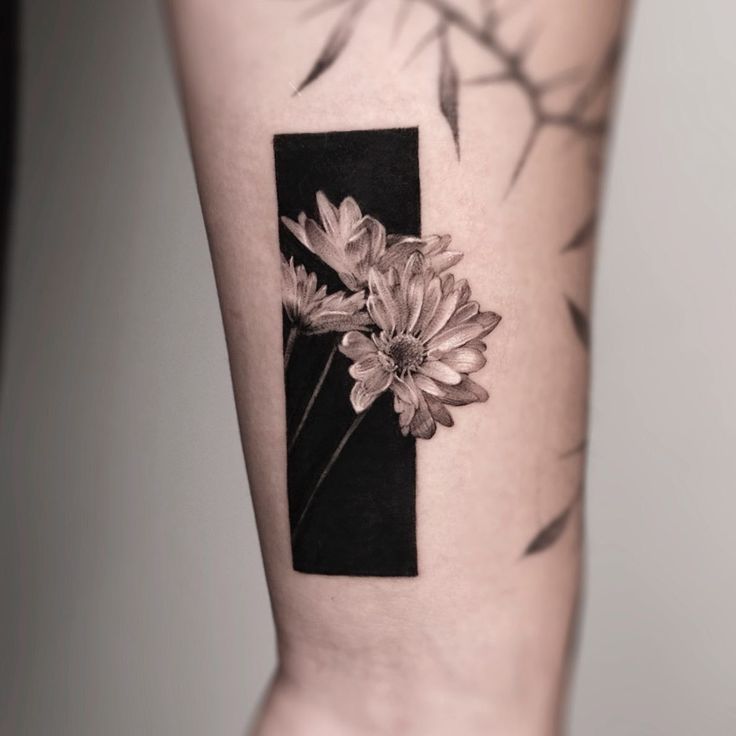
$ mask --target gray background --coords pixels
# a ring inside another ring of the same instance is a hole
[[[4,736],[174,734],[240,734],[274,663],[272,627],[238,437],[217,303],[193,181],[155,4],[142,0],[122,2],[26,2],[23,120],[0,443],[0,730]],[[736,4],[725,0],[640,2],[632,36],[607,200],[598,275],[593,433],[589,479],[589,592],[572,719],[575,736],[732,736],[736,731],[736,618],[734,516],[736,248],[734,117]]]

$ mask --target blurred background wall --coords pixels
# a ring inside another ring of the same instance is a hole
[[[275,661],[272,628],[238,436],[214,284],[157,6],[149,1],[29,0],[23,4],[22,105],[0,425],[0,728],[1,736],[93,736],[241,734]],[[593,423],[588,487],[589,559],[587,604],[572,712],[572,736],[732,736],[736,731],[736,547],[733,530],[736,513],[736,341],[736,155],[733,136],[736,116],[736,5],[728,0],[647,0],[639,4],[631,37],[599,254]]]

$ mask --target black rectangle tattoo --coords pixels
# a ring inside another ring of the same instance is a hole
[[[452,428],[454,421],[448,409],[488,399],[487,391],[468,377],[485,365],[485,338],[501,320],[495,312],[481,312],[465,279],[456,280],[450,270],[463,256],[450,248],[450,235],[421,236],[417,129],[382,130],[274,136],[274,147],[280,230],[288,467],[287,472],[293,567],[298,571],[322,574],[389,576],[417,576],[416,521],[416,439],[431,440],[439,424]]]
[[[357,416],[349,399],[353,381],[348,372],[350,360],[335,349],[339,335],[329,332],[295,340],[286,376],[287,418],[290,449],[288,459],[288,486],[294,570],[311,573],[353,575],[412,576],[417,574],[415,523],[415,438],[402,436],[388,393],[383,395],[350,437],[315,495],[299,525],[299,521],[312,492],[330,458]],[[417,129],[398,129],[317,134],[277,135],[274,139],[275,162],[279,215],[295,219],[302,211],[319,222],[317,191],[338,205],[350,197],[392,232],[420,234],[420,201]],[[337,273],[298,241],[284,224],[279,231],[282,255],[305,267],[330,294],[346,288]],[[326,364],[331,359],[326,376],[301,428],[302,418]],[[290,326],[285,319],[285,342]]]

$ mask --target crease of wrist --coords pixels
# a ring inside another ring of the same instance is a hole
[[[404,652],[400,646],[378,650],[342,650],[327,646],[282,656],[275,685],[284,699],[296,708],[304,708],[323,717],[327,714],[355,734],[436,733],[444,712],[448,716],[452,713],[472,714],[473,720],[488,723],[497,713],[489,701],[487,689],[454,677],[426,652]]]
[[[415,690],[423,691],[429,687],[440,688],[447,675],[446,669],[430,653],[427,647],[421,649],[413,643],[397,641],[371,644],[323,642],[310,641],[299,645],[280,647],[279,674],[286,681],[296,686],[311,687],[319,683],[347,691],[353,689],[392,693],[399,686],[406,691]]]
[[[445,736],[456,733],[466,736],[486,736],[491,733],[507,736],[537,736],[557,733],[553,713],[544,714],[541,709],[517,711],[500,706],[472,689],[468,691],[458,688],[448,691],[423,681],[341,678],[337,676],[308,682],[280,667],[274,680],[263,715],[262,726],[254,736],[281,736],[287,732],[291,736]]]

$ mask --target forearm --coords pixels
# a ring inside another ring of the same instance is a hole
[[[280,667],[257,732],[265,734],[492,733],[526,736],[557,733],[579,577],[583,442],[585,436],[591,227],[596,207],[599,156],[603,139],[621,4],[533,3],[514,17],[483,16],[472,2],[415,1],[403,35],[388,54],[396,3],[345,3],[313,23],[300,19],[301,3],[169,1],[196,169],[222,308],[245,454],[278,633]],[[309,277],[343,300],[306,315],[288,301],[289,280]],[[371,243],[356,257],[363,235],[335,233],[329,249],[320,239],[351,225],[351,204],[337,213],[315,202],[320,189],[337,205],[351,195]],[[335,23],[353,16],[332,38],[326,57],[317,77],[307,74]],[[421,34],[434,28],[429,47],[404,70],[401,62]],[[328,134],[316,141],[288,136],[309,131]],[[536,46],[524,37],[527,26],[540,30]],[[416,247],[391,236],[422,236]]]

